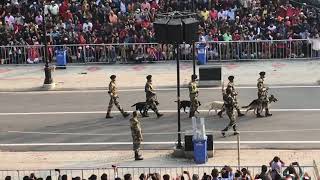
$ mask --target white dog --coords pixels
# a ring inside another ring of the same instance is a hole
[[[208,114],[209,112],[209,115],[211,110],[215,110],[216,114],[217,112],[217,111],[222,109],[224,104],[224,102],[222,101],[213,101],[213,102],[209,104],[209,108],[210,106]]]

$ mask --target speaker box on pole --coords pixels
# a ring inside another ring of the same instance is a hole
[[[184,33],[183,34],[184,40],[186,43],[191,44],[193,41],[197,42],[198,40],[198,34],[197,36],[199,21],[194,18],[187,18],[182,20],[183,24],[183,29]]]
[[[200,66],[199,69],[199,87],[205,87],[216,86],[220,86],[221,84],[222,77],[221,66],[219,65],[207,65],[205,66]]]
[[[157,43],[166,43],[164,44],[168,43],[167,38],[168,40],[167,35],[167,24],[169,20],[170,19],[162,18],[160,19],[156,19],[154,23],[153,24],[155,32],[155,38]]]
[[[167,34],[168,42],[172,44],[178,43],[182,43],[183,41],[183,28],[181,19],[170,19],[170,20],[167,24]]]

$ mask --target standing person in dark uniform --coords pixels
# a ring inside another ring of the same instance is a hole
[[[133,116],[130,120],[130,124],[132,136],[133,142],[133,150],[135,154],[135,160],[143,160],[142,155],[140,153],[140,146],[142,141],[143,141],[141,125],[139,119],[138,121],[137,111],[135,111],[133,112]]]
[[[199,92],[197,82],[196,84],[197,75],[192,75],[191,78],[191,82],[189,84],[189,95],[191,104],[189,118],[193,117],[195,113],[195,112],[198,108],[199,104],[198,98],[198,94]]]
[[[116,75],[111,75],[110,78],[111,80],[109,84],[108,93],[110,95],[110,99],[108,108],[106,116],[107,120],[109,118],[114,118],[110,115],[111,109],[112,111],[113,104],[115,104],[119,111],[122,113],[123,117],[125,117],[129,116],[129,113],[125,112],[121,107],[117,99],[119,98],[118,94],[117,94],[116,79]]]
[[[147,112],[149,108],[153,110],[156,114],[159,119],[164,114],[160,114],[157,108],[158,103],[159,104],[157,100],[156,93],[153,87],[152,82],[152,75],[149,75],[146,77],[147,81],[145,86],[146,98],[146,106],[144,110],[143,117],[149,117],[147,113]]]
[[[234,135],[236,135],[238,134],[237,130],[236,119],[235,112],[236,106],[236,102],[234,96],[232,96],[232,93],[230,88],[227,88],[225,93],[223,93],[223,98],[225,102],[225,106],[226,112],[229,118],[229,123],[226,128],[225,127],[222,131],[222,135],[225,136],[225,132],[229,130],[231,128],[233,128],[234,132]]]
[[[264,116],[261,115],[261,113],[265,107],[265,117],[272,116],[272,115],[269,111],[269,100],[267,96],[268,96],[268,90],[269,88],[264,85],[265,72],[260,72],[259,74],[260,76],[258,80],[257,79],[258,83],[257,84],[258,92],[259,108],[257,110],[257,115],[255,115],[259,118]]]

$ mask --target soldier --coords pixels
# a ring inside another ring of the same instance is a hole
[[[125,117],[129,116],[129,113],[125,112],[121,107],[117,99],[119,98],[118,94],[117,93],[116,82],[115,84],[116,79],[116,75],[111,75],[110,78],[111,80],[109,84],[109,88],[108,92],[110,96],[110,99],[108,108],[106,116],[107,120],[108,118],[112,118],[114,117],[110,116],[111,109],[112,111],[113,104],[115,104],[119,111],[122,113],[123,117]]]
[[[257,111],[257,115],[255,115],[259,118],[264,116],[261,115],[261,113],[263,110],[264,107],[265,109],[265,117],[272,116],[269,111],[269,100],[267,96],[269,88],[264,86],[264,84],[265,72],[261,72],[259,73],[260,77],[258,80],[257,86],[258,90],[259,109],[258,107]]]
[[[130,124],[132,136],[133,142],[133,150],[135,154],[135,160],[143,160],[142,155],[140,153],[140,147],[141,143],[143,140],[141,126],[139,121],[137,117],[137,111],[135,111],[133,112],[133,116],[130,120]]]
[[[146,106],[144,110],[143,117],[149,117],[149,114],[148,116],[147,112],[149,108],[153,110],[156,114],[159,119],[164,114],[160,114],[157,108],[158,103],[159,104],[157,100],[156,94],[153,88],[152,83],[152,75],[148,75],[146,78],[147,80],[145,87],[146,97]]]
[[[238,105],[237,99],[236,96],[238,95],[236,91],[235,92],[234,83],[234,76],[230,76],[228,77],[229,83],[228,81],[227,90],[228,88],[231,89],[231,92],[234,97],[236,105],[236,109],[238,114],[238,117],[244,116],[244,114],[242,114]],[[218,112],[218,114],[221,118],[222,116],[222,114],[225,110],[224,106],[225,107],[224,105],[222,109],[222,110]]]
[[[226,112],[228,116],[230,121],[226,128],[222,130],[222,134],[225,138],[225,132],[227,131],[232,127],[234,131],[234,135],[237,135],[238,133],[236,127],[237,129],[235,113],[236,106],[236,102],[234,96],[232,96],[232,92],[230,88],[228,88],[227,87],[226,92],[223,93],[224,100],[225,102],[225,106]]]
[[[194,75],[191,76],[191,82],[189,84],[189,95],[191,104],[190,109],[189,118],[193,117],[195,113],[195,112],[198,108],[199,104],[198,99],[198,91],[199,93],[196,81],[197,77],[198,76],[194,74]]]

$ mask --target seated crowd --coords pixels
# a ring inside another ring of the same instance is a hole
[[[198,29],[199,41],[225,41],[303,39],[319,37],[320,19],[317,8],[304,4],[294,3],[286,0],[177,0],[56,0],[1,0],[0,5],[0,45],[13,47],[0,49],[0,59],[10,58],[9,63],[21,63],[32,55],[32,61],[44,54],[43,50],[31,49],[26,50],[15,46],[34,45],[43,44],[44,40],[43,34],[45,21],[49,45],[94,44],[115,44],[107,46],[86,46],[73,49],[67,48],[71,57],[76,55],[76,62],[85,62],[90,61],[99,62],[107,57],[109,61],[115,61],[120,57],[126,60],[134,54],[136,59],[144,59],[146,55],[153,60],[169,60],[174,59],[171,45],[115,45],[121,43],[155,43],[155,36],[153,25],[157,13],[181,10],[193,10],[197,13],[200,24]],[[251,43],[244,46],[234,45],[217,45],[209,47],[209,57],[215,60],[219,55],[221,59],[230,58],[255,58],[266,53],[265,58],[271,53],[278,58],[285,58],[292,55],[292,48],[299,49],[306,49],[307,44],[298,44],[290,45],[291,50],[284,49],[283,44],[270,47],[267,43],[252,47]],[[182,51],[183,59],[190,59],[192,54],[190,45],[182,45]],[[254,53],[250,50],[280,48],[277,52],[270,50],[264,53],[260,50]],[[309,52],[294,52],[294,56],[299,56]],[[53,55],[55,49],[49,49],[49,57]],[[85,60],[83,54],[91,57]],[[238,52],[229,52],[234,48]]]
[[[205,173],[202,175],[192,174],[187,171],[183,171],[183,174],[173,177],[168,174],[151,173],[147,174],[142,173],[139,177],[139,180],[186,180],[184,179],[191,180],[312,180],[308,173],[303,171],[298,162],[294,162],[286,166],[284,162],[277,156],[269,163],[269,167],[265,165],[261,165],[261,171],[257,173],[253,174],[246,168],[242,168],[241,170],[234,170],[229,166],[224,166],[220,171],[216,168],[212,169],[210,174]],[[118,168],[113,165],[115,177],[111,177],[104,173],[100,176],[102,177],[98,179],[97,175],[93,174],[87,180],[106,180],[110,179],[121,180],[134,180],[132,174],[126,174],[122,177],[118,176]],[[44,180],[41,178],[37,178],[33,173],[29,176],[25,176],[22,180]],[[58,180],[68,180],[68,175],[59,175]],[[79,176],[71,178],[73,180],[82,180]],[[11,176],[7,176],[4,180],[11,180]],[[52,180],[51,176],[47,176],[46,180]]]

